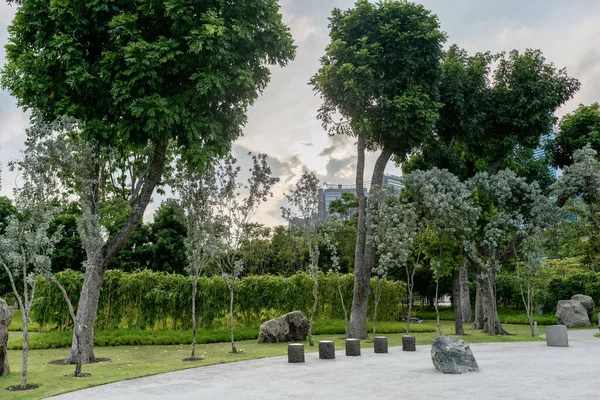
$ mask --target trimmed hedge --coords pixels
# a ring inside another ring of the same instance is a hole
[[[167,329],[174,330],[189,329],[191,325],[191,284],[188,276],[145,270],[129,273],[118,270],[108,270],[104,278],[96,323],[98,329],[126,328],[131,329]],[[251,327],[293,310],[300,310],[308,316],[313,304],[313,281],[311,276],[304,272],[288,277],[267,275],[244,277],[237,282],[234,303],[235,322],[238,327]],[[197,313],[203,327],[213,329],[226,328],[229,306],[229,293],[227,285],[221,277],[201,277],[198,283]],[[32,312],[33,321],[45,326],[56,327],[60,330],[70,329],[71,323],[66,306],[59,289],[41,278]],[[334,274],[319,274],[319,307],[316,318],[343,319],[343,314]],[[394,321],[399,319],[399,300],[405,297],[406,285],[402,282],[386,280],[384,285],[378,311],[378,321]],[[57,278],[65,287],[73,303],[77,305],[84,273],[67,270],[57,274]],[[353,290],[353,275],[346,274],[339,276],[346,306],[350,312]],[[368,314],[372,316],[373,302],[370,298]],[[371,280],[371,289],[374,293],[375,279]]]

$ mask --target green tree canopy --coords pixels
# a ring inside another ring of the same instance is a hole
[[[540,50],[527,50],[522,53],[515,51],[493,55],[489,53],[480,53],[470,56],[463,50],[454,45],[444,54],[440,86],[440,100],[443,105],[435,129],[430,134],[423,149],[404,166],[404,172],[434,167],[446,168],[464,180],[473,176],[479,171],[494,172],[518,164],[528,164],[520,172],[532,179],[539,178],[545,182],[549,179],[546,172],[533,159],[533,151],[540,143],[540,137],[552,131],[556,118],[553,113],[574,95],[581,85],[577,80],[568,76],[564,69],[558,69],[546,60]]]
[[[267,85],[270,73],[267,64],[285,65],[295,54],[289,29],[282,23],[277,0],[259,0],[239,2],[167,0],[120,1],[96,0],[84,5],[63,0],[47,2],[9,0],[17,7],[15,17],[9,28],[9,43],[6,47],[6,64],[2,71],[2,86],[16,98],[19,106],[34,109],[49,121],[65,114],[84,122],[87,134],[105,143],[114,144],[129,143],[144,146],[149,142],[164,142],[173,138],[187,155],[199,161],[214,152],[224,153],[233,139],[237,138],[246,119],[246,108]]]
[[[561,119],[556,137],[551,141],[547,143],[547,150],[552,156],[553,165],[561,168],[573,164],[575,151],[583,148],[589,144],[596,152],[600,152],[600,104],[597,102],[588,106],[584,105],[580,105],[575,111],[566,115]]]

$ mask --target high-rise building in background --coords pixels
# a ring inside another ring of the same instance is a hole
[[[329,207],[331,202],[338,199],[341,199],[343,193],[349,193],[356,194],[356,185],[326,184],[323,188],[319,189],[319,212],[318,216],[320,220],[325,220],[329,214]],[[383,180],[383,187],[390,187],[393,193],[398,193],[402,186],[402,177],[391,175],[384,175]],[[365,182],[365,196],[368,196],[370,187],[370,182]],[[358,210],[354,210],[355,213]]]
[[[546,144],[554,138],[554,130],[542,136],[541,135],[539,144],[536,150],[534,150],[534,159],[540,159],[546,157],[546,150],[545,148]],[[557,178],[558,172],[556,168],[550,165],[549,170],[555,179]]]

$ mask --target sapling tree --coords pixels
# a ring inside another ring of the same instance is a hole
[[[416,171],[404,177],[405,188],[403,192],[404,200],[413,207],[417,215],[420,230],[418,247],[420,248],[432,267],[436,281],[436,296],[435,303],[438,326],[438,332],[441,336],[441,330],[439,321],[438,298],[439,280],[460,266],[460,262],[463,258],[463,251],[464,241],[469,234],[478,217],[478,211],[473,205],[470,198],[470,192],[465,184],[461,183],[457,177],[448,171],[434,168],[427,171]],[[456,328],[457,334],[464,334],[462,327],[462,318],[455,318],[457,324]]]
[[[371,193],[370,198],[371,204],[378,203],[378,207],[369,207],[368,221],[374,234],[367,239],[376,246],[378,257],[378,262],[374,269],[374,273],[376,281],[376,287],[374,300],[373,329],[373,336],[376,336],[376,326],[377,310],[381,294],[381,287],[382,282],[390,271],[406,266],[414,247],[414,239],[417,232],[417,216],[411,205],[403,203],[399,197],[392,197],[389,192],[384,189],[380,189]],[[409,289],[409,294],[412,298],[412,285]],[[407,320],[410,321],[410,306]],[[410,327],[407,325],[407,335]]]
[[[515,268],[521,296],[525,309],[527,318],[530,326],[532,337],[535,337],[535,332],[533,318],[533,301],[535,290],[535,283],[539,273],[543,264],[543,256],[540,235],[527,237],[523,242],[519,251],[514,248]],[[518,257],[520,252],[523,257]]]
[[[239,181],[240,168],[235,158],[230,155],[225,158],[214,167],[216,190],[214,198],[214,230],[222,250],[219,262],[221,274],[229,289],[230,300],[229,317],[229,324],[232,353],[239,353],[235,345],[233,326],[233,311],[235,287],[237,281],[244,271],[244,262],[239,251],[244,239],[245,230],[260,205],[272,196],[272,188],[280,179],[273,176],[267,161],[268,157],[264,154],[256,154],[248,153],[252,160],[252,166],[249,170],[250,175],[245,183]]]
[[[192,317],[192,334],[191,357],[185,360],[192,361],[201,360],[196,354],[197,327],[198,323],[196,304],[198,280],[203,272],[219,255],[223,248],[217,237],[217,231],[215,223],[214,211],[217,191],[216,177],[213,170],[208,168],[201,171],[183,168],[177,173],[173,186],[179,196],[180,202],[186,214],[187,220],[187,235],[185,239],[185,248],[188,262],[185,269],[191,281],[192,295],[191,301]]]
[[[282,208],[282,214],[285,219],[289,221],[290,225],[297,225],[302,231],[305,243],[308,248],[309,254],[309,263],[307,269],[313,280],[313,305],[310,317],[309,344],[314,347],[313,333],[313,323],[317,308],[319,299],[319,258],[320,254],[319,247],[319,238],[317,233],[318,217],[318,195],[319,181],[314,172],[310,172],[305,170],[294,188],[287,193],[286,197],[291,206],[290,208]]]
[[[23,336],[22,370],[20,390],[34,389],[37,385],[27,385],[28,369],[29,335],[28,331],[31,308],[35,299],[37,281],[39,276],[50,273],[51,267],[51,255],[56,244],[60,239],[62,231],[56,230],[51,234],[49,229],[57,210],[47,200],[46,182],[43,176],[30,175],[24,170],[22,187],[15,189],[14,200],[17,214],[9,217],[3,233],[0,236],[0,262],[10,281],[12,290],[21,311]],[[23,283],[21,290],[16,287],[19,281]]]
[[[323,240],[327,249],[330,254],[331,264],[330,272],[334,274],[337,288],[340,299],[340,303],[344,314],[345,332],[345,337],[348,338],[349,327],[348,322],[348,314],[343,295],[340,278],[340,257],[338,254],[338,243],[334,240],[335,232],[339,229],[341,221],[336,217],[332,217],[327,219],[325,230],[323,233]]]

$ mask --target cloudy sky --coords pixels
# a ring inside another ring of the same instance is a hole
[[[340,137],[332,138],[327,136],[316,119],[320,100],[306,83],[319,67],[319,60],[328,42],[327,19],[334,7],[347,8],[353,6],[354,0],[280,0],[285,21],[290,27],[298,48],[296,60],[284,69],[274,69],[270,85],[250,111],[244,137],[235,144],[234,151],[241,159],[248,150],[267,153],[271,158],[271,165],[282,181],[275,189],[275,197],[261,209],[257,219],[269,225],[281,223],[279,207],[284,204],[283,195],[304,168],[316,171],[324,183],[354,183],[355,150],[353,142]],[[581,80],[582,88],[575,98],[558,112],[559,116],[571,111],[579,104],[600,101],[600,47],[596,44],[600,33],[600,2],[594,0],[422,0],[423,4],[439,16],[442,28],[448,35],[448,45],[456,43],[470,52],[489,50],[495,52],[531,48],[541,49],[549,61]],[[0,160],[4,165],[2,194],[9,196],[15,179],[6,170],[6,162],[17,155],[23,144],[27,118],[15,105],[14,100],[5,92],[0,92]],[[4,63],[4,45],[7,41],[7,28],[15,11],[4,2],[0,2],[0,63]],[[390,164],[387,172],[398,174],[400,169]],[[368,156],[368,175],[376,155]],[[159,202],[158,198],[148,209],[148,218]]]

